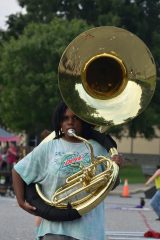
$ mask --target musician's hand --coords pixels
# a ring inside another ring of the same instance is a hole
[[[113,161],[120,167],[123,165],[124,161],[124,157],[120,154],[116,155],[115,154],[112,158]]]
[[[26,211],[31,214],[35,215],[35,212],[34,212],[36,209],[37,208],[33,206],[28,203],[28,202],[25,201],[21,203],[20,202],[19,206]]]
[[[124,159],[122,155],[120,154],[116,154],[118,155],[114,155],[113,154],[112,159],[120,168],[123,164],[124,162]],[[112,189],[113,191],[120,183],[120,179],[119,175],[118,175],[114,185]]]

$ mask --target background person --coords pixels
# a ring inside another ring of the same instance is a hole
[[[7,161],[9,168],[9,170],[11,170],[13,166],[13,163],[14,165],[17,161],[17,150],[16,146],[14,142],[9,142],[9,146],[7,150]]]
[[[0,169],[3,170],[7,170],[7,147],[3,147],[1,151],[0,158]]]
[[[157,166],[157,169],[153,175],[149,178],[145,184],[146,186],[153,182],[153,181],[155,182],[155,186],[157,190],[153,197],[152,198],[150,202],[151,205],[156,214],[157,214],[158,218],[155,220],[160,220],[160,166]]]
[[[8,185],[8,189],[9,191],[12,190],[12,178],[11,171],[13,167],[13,166],[17,161],[17,150],[15,142],[9,142],[7,151],[6,155],[7,159],[7,169],[9,173],[8,177],[7,175],[6,178],[6,184]]]
[[[66,178],[71,175],[80,170],[80,163],[86,166],[90,164],[90,150],[85,144],[78,139],[68,135],[68,129],[74,129],[77,135],[89,139],[90,137],[92,127],[80,119],[62,102],[58,106],[55,111],[53,122],[56,138],[48,142],[45,142],[39,145],[29,154],[14,166],[14,168],[12,172],[14,188],[19,206],[29,213],[34,214],[35,208],[26,202],[24,196],[24,181],[28,184],[38,182],[41,186],[42,190],[47,197],[50,198],[57,188],[61,187],[65,182]],[[77,239],[84,240],[86,239],[91,240],[105,240],[105,227],[104,218],[105,220],[104,202],[102,202],[88,213],[83,215],[82,217],[73,221],[53,222],[42,219],[41,223],[38,229],[37,236],[42,240],[50,240],[54,239],[65,240]],[[95,157],[101,155],[106,156],[108,153],[106,149],[94,140],[90,139],[90,141],[93,147]],[[122,156],[116,155],[113,159],[117,164],[121,165],[123,160]]]

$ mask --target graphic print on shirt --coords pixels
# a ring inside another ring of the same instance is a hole
[[[61,169],[65,175],[71,175],[79,171],[80,169],[81,171],[81,166],[88,166],[90,163],[90,154],[88,152],[84,153],[80,153],[76,152],[78,153],[74,152],[76,153],[69,153],[64,155],[61,163]]]

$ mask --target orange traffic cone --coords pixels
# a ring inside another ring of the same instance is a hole
[[[121,196],[124,197],[130,197],[129,193],[128,180],[129,179],[125,179],[124,182],[124,184],[122,194]]]

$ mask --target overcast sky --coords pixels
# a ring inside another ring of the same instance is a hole
[[[0,0],[0,28],[1,28],[5,29],[6,27],[5,23],[7,19],[7,15],[8,17],[11,13],[12,14],[22,11],[22,7],[21,9],[17,2],[17,0]]]

